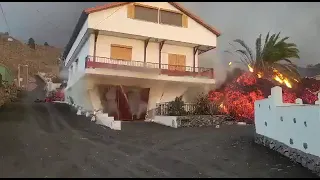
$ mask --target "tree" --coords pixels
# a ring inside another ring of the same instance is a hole
[[[48,46],[50,45],[46,42],[45,41],[44,46]]]
[[[33,38],[29,38],[28,42],[28,46],[33,49],[35,49],[35,42]]]
[[[293,58],[299,58],[299,51],[295,43],[289,43],[285,42],[290,38],[287,37],[280,39],[280,32],[277,34],[267,34],[263,44],[262,39],[262,35],[260,34],[255,43],[255,55],[253,52],[246,44],[243,40],[239,39],[233,41],[242,47],[238,50],[234,45],[230,44],[235,48],[235,52],[240,56],[240,60],[250,68],[251,66],[255,73],[261,73],[265,76],[272,76],[276,72],[281,72],[287,79],[296,80],[300,78],[300,76],[297,70],[297,67],[292,61]]]
[[[4,34],[8,36],[9,36],[9,32],[5,32]]]

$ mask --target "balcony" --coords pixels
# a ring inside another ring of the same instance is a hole
[[[139,61],[131,61],[114,59],[103,57],[101,57],[87,56],[85,67],[88,68],[104,68],[120,70],[141,71],[154,71],[160,74],[171,76],[184,76],[197,78],[201,78],[214,79],[214,73],[213,68],[194,67],[163,64],[147,62]]]

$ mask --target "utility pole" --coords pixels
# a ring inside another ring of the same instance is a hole
[[[17,77],[18,83],[18,87],[20,87],[20,64],[18,64],[18,79]]]
[[[26,73],[27,71],[26,77],[25,88],[27,88],[28,84],[28,65],[24,65],[18,64],[18,87],[22,86],[21,85],[20,78],[21,80],[21,67],[26,67]]]

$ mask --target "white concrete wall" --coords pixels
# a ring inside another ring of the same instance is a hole
[[[111,50],[111,44],[116,44],[128,46],[132,46],[132,61],[144,61],[144,41],[141,40],[124,38],[109,36],[103,35],[99,35],[97,39],[96,56],[110,58]],[[193,47],[180,46],[164,44],[162,51],[161,58],[161,64],[168,64],[168,53],[175,54],[186,55],[186,66],[193,67]],[[147,58],[147,62],[155,63],[159,63],[159,43],[149,42],[146,52]],[[196,56],[196,68],[198,65],[198,59]],[[90,44],[93,48],[94,44],[95,43],[91,42]],[[93,50],[92,53],[93,56]]]
[[[70,102],[68,98],[68,97],[72,97],[73,100],[75,104],[83,108],[85,109],[83,110],[91,111],[95,110],[92,104],[91,97],[89,91],[88,82],[86,79],[86,77],[80,77],[82,78],[78,78],[76,82],[71,86],[67,85],[69,86],[65,89],[65,97],[66,101]]]
[[[317,136],[320,126],[320,112],[319,99],[316,105],[303,105],[301,99],[296,100],[297,104],[291,104],[283,103],[282,98],[282,89],[279,87],[274,87],[269,98],[261,100],[257,100],[255,103],[255,119],[256,133],[274,139],[287,145],[292,148],[300,150],[306,153],[312,154],[320,157],[320,142]],[[302,144],[307,143],[308,146],[306,150]],[[294,144],[290,144],[290,140],[291,138]],[[318,96],[320,97],[320,93]]]
[[[178,128],[177,123],[177,117],[175,116],[155,116],[152,122],[153,122],[163,125],[175,128]]]
[[[156,38],[161,39],[166,39],[181,42],[191,43],[195,44],[212,46],[216,46],[217,36],[211,32],[201,25],[192,19],[188,17],[188,28],[179,27],[168,25],[161,24],[138,20],[127,18],[127,5],[124,6],[112,8],[90,14],[88,18],[88,27],[90,28],[109,31],[118,32]],[[141,4],[157,7],[165,9],[179,11],[174,7],[166,2],[138,2]]]
[[[83,25],[77,37],[70,50],[65,60],[65,66],[68,63],[71,57],[74,53],[82,38],[85,34],[88,28],[88,18]]]

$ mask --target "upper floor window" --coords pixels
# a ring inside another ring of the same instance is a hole
[[[188,27],[188,17],[180,12],[176,12],[172,10],[161,9],[157,7],[153,7],[146,5],[134,3],[135,4],[128,5],[128,9],[127,14],[129,18],[147,21],[157,23],[171,25],[181,27]]]
[[[136,5],[135,6],[135,14],[134,18],[136,19],[143,20],[147,21],[152,22],[158,23],[158,9],[152,8]]]
[[[182,20],[183,22],[182,17],[183,15],[181,13],[173,12],[165,10],[160,10],[160,23],[162,24],[166,24],[171,25],[178,26],[182,27],[183,25]]]

